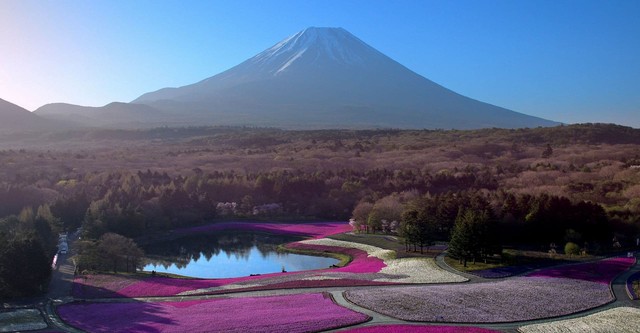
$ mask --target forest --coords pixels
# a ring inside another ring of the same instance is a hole
[[[633,247],[640,232],[640,130],[621,126],[601,124],[584,124],[532,129],[436,130],[411,131],[397,130],[362,130],[288,131],[266,128],[162,128],[147,130],[89,130],[0,137],[0,262],[0,297],[30,296],[44,289],[59,232],[81,230],[87,252],[96,251],[104,239],[130,244],[112,234],[134,239],[160,231],[225,220],[328,220],[349,221],[364,232],[395,232],[403,236],[409,249],[418,251],[436,241],[459,242],[462,257],[474,259],[493,254],[505,246],[547,251],[553,243],[561,250],[569,242],[592,254]],[[476,242],[467,245],[455,234],[472,235]],[[109,263],[116,269],[131,270],[127,263]],[[17,269],[29,279],[15,279]],[[141,255],[132,248],[136,258]]]

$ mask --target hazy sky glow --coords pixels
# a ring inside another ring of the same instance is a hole
[[[31,110],[52,102],[99,106],[115,101],[131,101],[143,93],[166,87],[194,83],[232,67],[290,35],[309,26],[343,27],[370,45],[421,75],[466,96],[528,114],[564,122],[612,122],[640,128],[640,1],[535,0],[473,1],[347,1],[250,1],[62,0],[58,1],[2,0],[0,4],[0,97]]]

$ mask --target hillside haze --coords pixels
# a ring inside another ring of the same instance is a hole
[[[45,105],[37,109],[35,113],[41,117],[80,126],[122,128],[138,128],[164,126],[171,122],[170,116],[147,105],[113,102],[101,107],[91,107],[62,103],[54,103]]]
[[[140,96],[131,103],[144,104],[166,112],[180,114],[189,119],[204,121],[213,124],[269,126],[291,128],[371,128],[375,127],[416,128],[449,128],[464,129],[494,127],[508,128],[552,126],[558,123],[512,111],[462,96],[415,73],[365,43],[342,28],[308,28],[287,38],[270,48],[226,71],[197,83],[177,88],[166,88]]]
[[[49,129],[64,127],[64,124],[48,120],[38,116],[19,106],[4,100],[0,98],[0,131],[25,131]]]

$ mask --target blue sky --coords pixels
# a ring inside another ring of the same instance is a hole
[[[98,106],[114,101],[131,101],[143,93],[170,86],[180,86],[196,82],[232,67],[290,35],[310,26],[343,27],[367,43],[415,72],[463,95],[521,112],[568,123],[585,122],[609,122],[640,127],[640,1],[535,0],[471,1],[331,1],[225,1],[61,0],[57,1],[1,0],[0,5],[0,97],[31,110],[47,103],[58,102]]]

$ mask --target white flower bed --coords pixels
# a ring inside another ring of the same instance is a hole
[[[186,296],[212,292],[224,290],[230,290],[257,287],[265,285],[261,283],[255,284],[257,283],[249,284],[251,283],[241,284],[237,283],[235,284],[231,284],[214,287],[191,290],[185,291],[178,294],[180,296]]]
[[[379,313],[404,320],[429,322],[442,321],[456,323],[483,323],[531,320],[574,313],[606,304],[613,299],[608,285],[580,280],[555,278],[519,277],[501,281],[456,285],[451,284],[430,286],[393,287],[350,290],[344,296],[351,302]]]
[[[556,332],[569,333],[611,332],[622,333],[628,332],[633,333],[640,331],[640,309],[629,307],[618,307],[583,317],[574,319],[562,320],[547,323],[527,325],[519,328],[518,330],[523,333],[552,333]]]
[[[36,309],[22,309],[9,312],[0,313],[0,332],[5,332],[26,331],[43,329],[48,327],[40,313],[40,311]]]
[[[312,245],[329,246],[358,249],[367,252],[368,256],[373,256],[383,260],[386,266],[379,273],[385,274],[380,277],[373,280],[383,282],[408,283],[438,283],[461,282],[468,281],[468,279],[440,268],[432,258],[408,258],[396,259],[396,251],[388,250],[373,246],[359,243],[337,240],[326,238],[318,239],[301,241],[301,243]]]
[[[395,259],[396,255],[394,250],[388,250],[373,246],[359,243],[337,240],[326,238],[322,238],[320,239],[314,239],[301,241],[300,243],[304,244],[324,246],[330,246],[346,248],[352,248],[364,251],[370,256],[373,256],[386,262],[386,261],[391,259]]]
[[[399,279],[393,279],[385,278],[375,279],[374,281],[405,283],[435,283],[464,282],[468,279],[442,269],[436,264],[434,259],[430,258],[404,258],[400,259],[385,260],[386,266],[379,273],[394,275],[408,275]]]
[[[314,281],[331,280],[339,280],[340,278],[340,277],[325,275],[313,275],[315,276],[311,276],[304,278],[300,279],[303,280]]]

